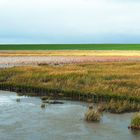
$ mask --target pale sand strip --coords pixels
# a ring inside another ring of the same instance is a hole
[[[128,56],[130,57],[122,56],[90,56],[11,56],[3,56],[5,57],[0,56],[0,67],[2,68],[16,66],[30,65],[47,64],[64,64],[81,63],[98,62],[130,62],[130,61],[134,62],[139,61],[140,63],[140,57]]]
[[[111,51],[97,50],[98,51],[92,50],[59,50],[49,51],[51,50],[45,51],[47,50],[43,51],[38,51],[34,50],[36,51],[0,51],[0,56],[138,56],[139,58],[140,54],[140,51],[117,51],[109,50]]]

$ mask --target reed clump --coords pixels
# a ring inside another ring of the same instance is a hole
[[[41,108],[46,108],[46,104],[42,103],[41,106]]]
[[[104,112],[106,108],[105,109],[105,104],[104,103],[100,103],[97,107],[98,112],[102,113],[103,112]]]
[[[89,122],[99,122],[101,118],[101,114],[100,113],[98,110],[93,108],[93,105],[89,105],[89,107],[86,113],[85,114],[85,120]]]
[[[117,101],[111,100],[110,102],[104,105],[105,110],[111,113],[118,113],[119,115],[119,113],[134,112],[140,111],[140,105],[137,103],[131,103],[128,101]]]
[[[48,96],[42,96],[41,99],[43,101],[47,100],[48,98]]]
[[[127,128],[131,129],[135,129],[140,130],[140,112],[138,113],[132,118],[131,123],[131,125]]]

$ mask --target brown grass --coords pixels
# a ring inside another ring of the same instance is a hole
[[[16,67],[5,69],[0,69],[0,84],[10,84],[13,86],[18,86],[23,87],[27,86],[31,88],[55,89],[52,91],[58,93],[62,92],[66,94],[65,95],[69,93],[79,93],[84,95],[88,95],[92,94],[97,96],[102,100],[110,100],[110,98],[112,98],[120,100],[126,100],[126,99],[132,102],[140,99],[140,62],[107,62],[101,63],[93,62],[95,63],[83,64],[72,64],[61,66],[32,66]]]

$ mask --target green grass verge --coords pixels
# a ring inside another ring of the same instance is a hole
[[[21,44],[23,45],[19,44],[21,45],[0,45],[0,50],[140,50],[140,44]]]

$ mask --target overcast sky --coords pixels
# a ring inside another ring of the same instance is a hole
[[[140,0],[0,0],[0,43],[61,43],[140,43]]]

